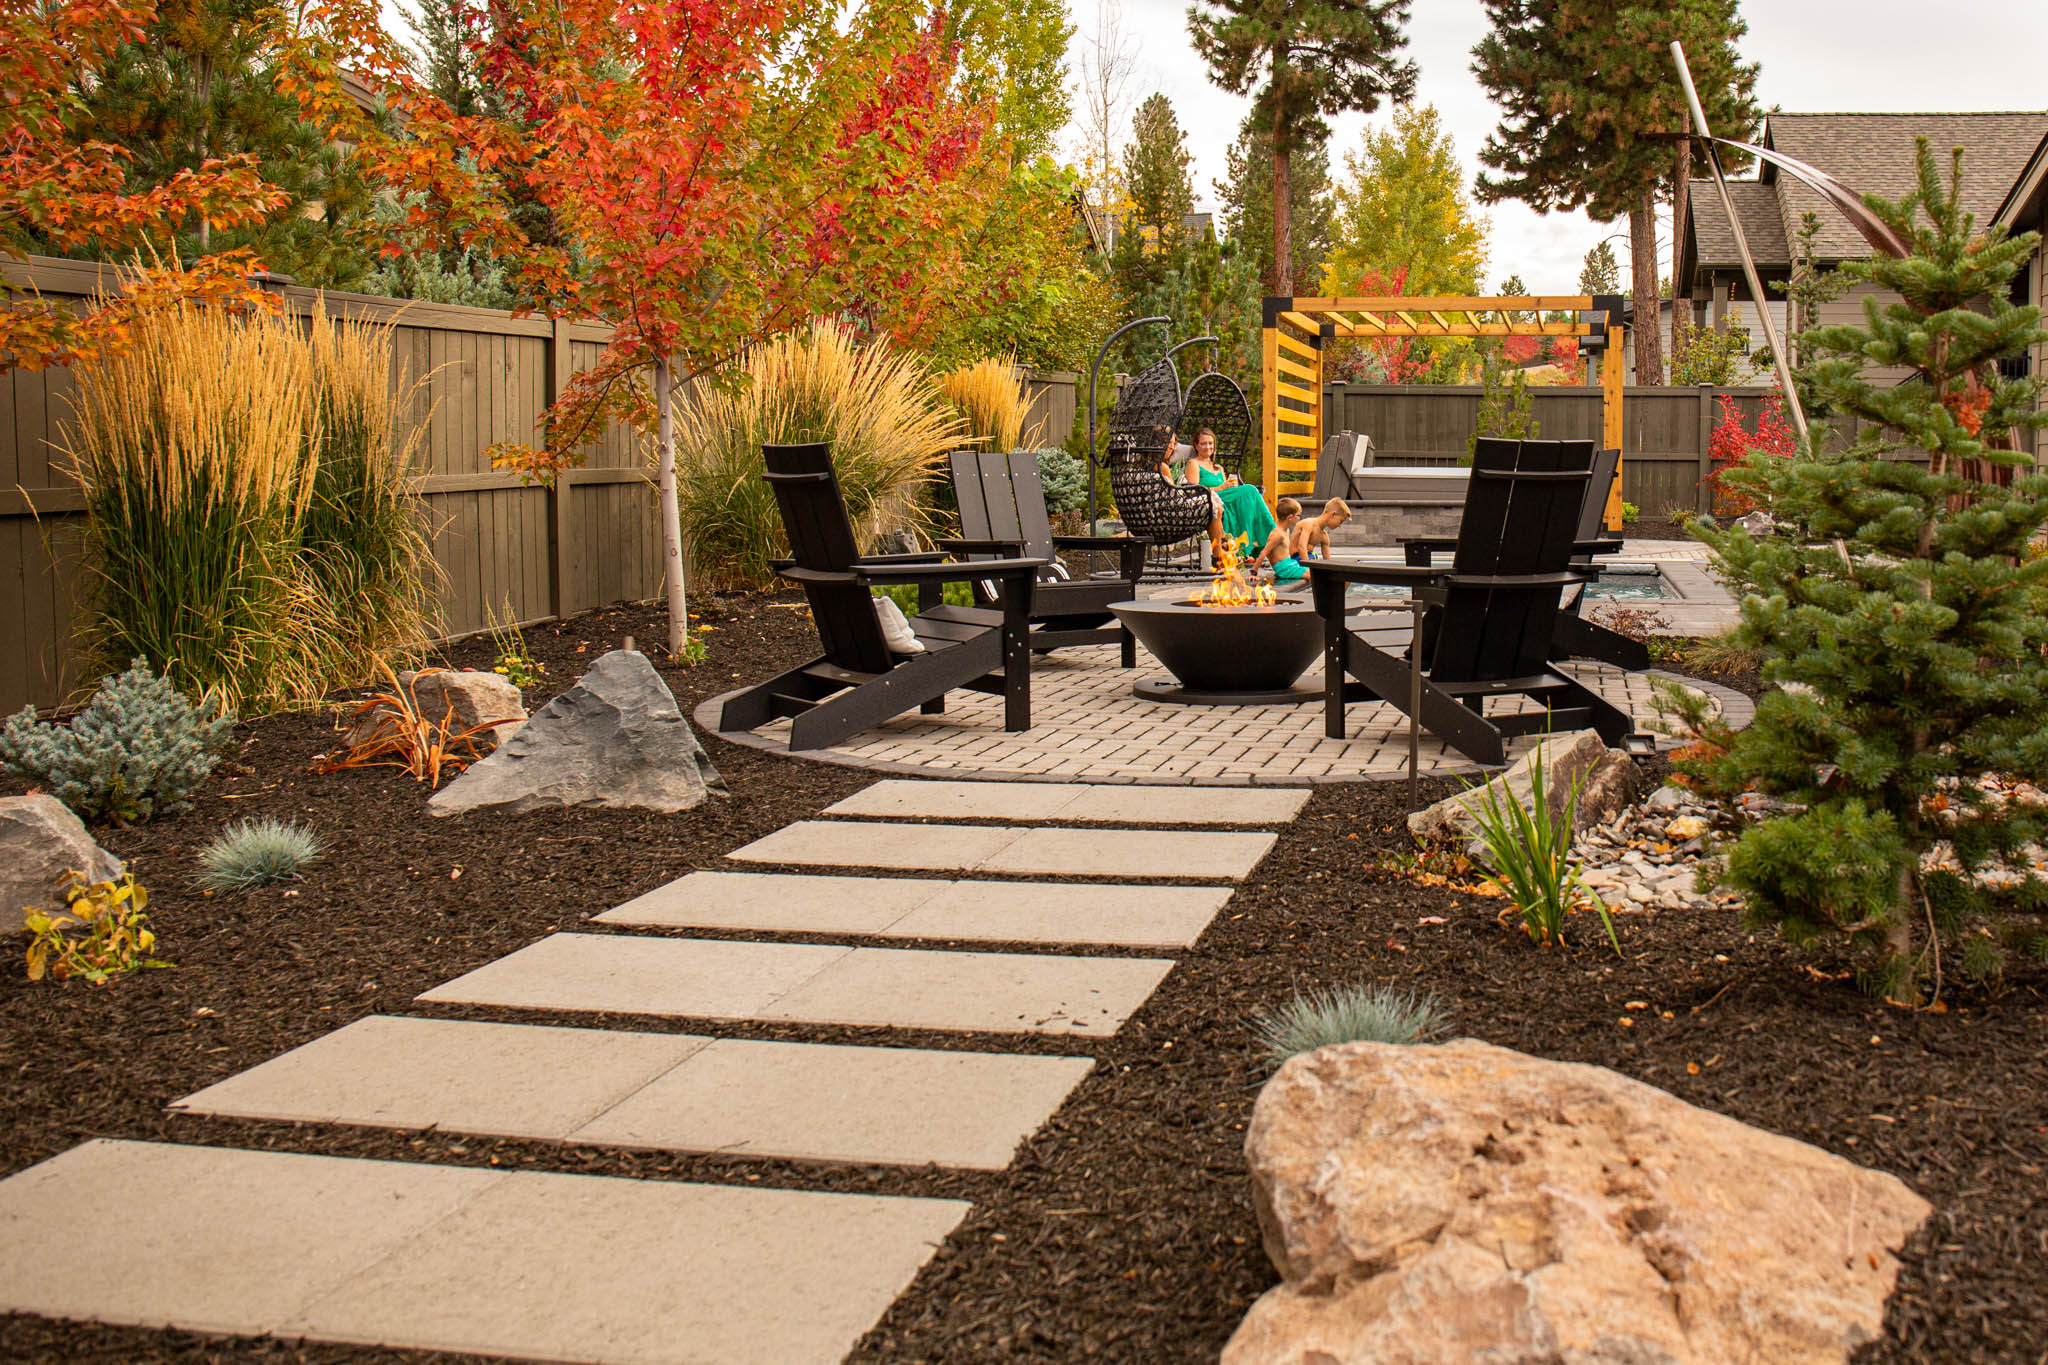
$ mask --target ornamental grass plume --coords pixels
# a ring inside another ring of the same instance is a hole
[[[819,318],[802,331],[784,334],[755,347],[733,389],[702,393],[694,404],[675,407],[678,496],[684,543],[690,547],[694,577],[715,590],[765,586],[775,581],[770,561],[787,553],[787,541],[772,492],[764,477],[763,444],[821,441],[831,444],[836,474],[858,537],[869,545],[883,528],[922,530],[930,514],[912,496],[962,435],[963,425],[918,359],[880,339],[862,343],[839,324]]]
[[[1279,1009],[1259,1015],[1256,1035],[1269,1065],[1276,1069],[1295,1055],[1327,1046],[1363,1041],[1393,1044],[1424,1043],[1442,1035],[1448,1027],[1448,1016],[1439,1000],[1425,992],[1407,992],[1376,985],[1360,985],[1298,992]]]
[[[980,449],[1004,452],[1035,447],[1042,441],[1041,426],[1034,426],[1027,436],[1024,424],[1029,410],[1023,384],[1013,362],[990,357],[957,368],[940,379],[945,399],[966,425],[966,434]]]
[[[292,324],[266,315],[238,315],[226,309],[181,304],[137,317],[130,346],[78,366],[72,419],[65,428],[65,449],[86,501],[85,553],[92,596],[84,633],[93,670],[109,673],[135,656],[146,658],[187,695],[216,694],[231,711],[248,714],[320,694],[319,662],[335,650],[333,624],[298,561],[299,527],[315,489],[311,354]]]
[[[309,828],[272,817],[235,821],[199,853],[201,886],[215,893],[237,892],[296,877],[303,869],[323,856],[323,843]]]

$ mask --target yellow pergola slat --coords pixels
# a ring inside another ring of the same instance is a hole
[[[1605,317],[1581,322],[1580,316],[1595,309],[1596,299],[1586,295],[1550,296],[1499,297],[1457,296],[1375,297],[1351,296],[1268,299],[1266,317],[1277,320],[1263,329],[1264,377],[1265,486],[1269,503],[1283,493],[1306,491],[1309,485],[1281,481],[1281,468],[1296,465],[1280,459],[1281,450],[1318,448],[1323,427],[1320,393],[1323,367],[1319,346],[1326,333],[1353,339],[1515,336],[1590,336],[1605,330],[1609,347],[1603,370],[1603,431],[1608,447],[1619,448],[1621,432],[1622,375],[1618,329],[1607,329]],[[1284,334],[1279,321],[1317,339],[1313,344]],[[1610,503],[1610,526],[1614,525],[1622,481],[1617,479]],[[1304,406],[1305,411],[1279,409],[1281,397]],[[1311,435],[1281,430],[1282,424],[1303,428]],[[1563,320],[1545,319],[1544,313],[1566,313]],[[1297,467],[1313,469],[1312,461]]]

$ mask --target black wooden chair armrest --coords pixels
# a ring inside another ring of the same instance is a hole
[[[1457,543],[1456,537],[1432,536],[1428,537],[1400,537],[1396,542],[1403,549],[1405,565],[1416,567],[1429,567],[1432,554],[1439,551],[1455,551]]]
[[[1322,577],[1348,583],[1384,584],[1398,586],[1416,586],[1430,584],[1448,577],[1451,570],[1409,565],[1362,564],[1312,560],[1306,565],[1311,577]]]
[[[1573,571],[1510,575],[1491,575],[1449,574],[1443,580],[1446,586],[1456,587],[1501,588],[1556,586],[1562,587],[1585,581],[1581,574]]]
[[[882,566],[901,564],[927,564],[944,562],[948,554],[943,548],[929,551],[919,551],[872,555],[859,557],[853,562],[857,567]]]
[[[862,581],[883,583],[968,582],[983,579],[1032,578],[1048,562],[1042,559],[1012,558],[968,563],[879,565],[858,563],[852,576]]]
[[[995,554],[1014,558],[1022,557],[1024,542],[1020,539],[966,539],[948,538],[935,543],[948,554]]]
[[[1119,556],[1119,572],[1122,577],[1135,581],[1142,574],[1144,556],[1151,543],[1149,538],[1129,535],[1119,536],[1071,536],[1055,535],[1052,539],[1055,549],[1115,553]]]
[[[1575,542],[1573,548],[1574,555],[1593,555],[1617,553],[1623,549],[1624,541],[1617,537]]]
[[[850,572],[815,570],[798,567],[791,561],[773,561],[775,570],[779,577],[793,582],[819,584],[856,583],[861,575]]]

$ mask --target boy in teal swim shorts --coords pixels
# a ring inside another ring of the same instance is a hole
[[[1276,584],[1288,584],[1298,582],[1306,577],[1306,569],[1292,553],[1294,534],[1300,522],[1302,508],[1296,499],[1283,496],[1277,500],[1275,507],[1276,528],[1269,536],[1252,566],[1253,573],[1270,564]]]

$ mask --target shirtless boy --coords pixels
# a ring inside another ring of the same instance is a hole
[[[1331,544],[1329,534],[1330,530],[1343,524],[1350,519],[1351,511],[1343,499],[1333,498],[1327,501],[1320,515],[1298,523],[1293,531],[1290,548],[1293,557],[1304,564],[1311,558],[1329,559]]]
[[[1276,582],[1295,582],[1304,577],[1307,570],[1292,556],[1292,539],[1301,517],[1301,505],[1293,497],[1282,496],[1275,503],[1276,527],[1249,568],[1254,573],[1264,567],[1271,566]]]

